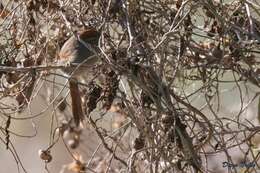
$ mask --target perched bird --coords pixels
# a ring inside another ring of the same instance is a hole
[[[100,37],[100,33],[96,30],[92,28],[80,32],[75,36],[76,35],[71,36],[64,44],[61,49],[59,53],[59,60],[58,60],[60,64],[64,64],[81,65],[80,67],[72,70],[70,69],[62,70],[66,73],[69,74],[73,73],[72,77],[77,78],[84,74],[80,73],[89,69],[98,61],[98,57],[96,56],[92,56],[99,50],[98,47],[98,42]],[[83,63],[84,61],[84,64],[80,64]]]
[[[93,66],[97,63],[99,58],[95,54],[99,52],[98,43],[100,36],[100,32],[92,28],[91,29],[87,29],[76,34],[70,37],[64,44],[59,52],[58,61],[59,64],[74,65],[78,65],[78,67],[67,69],[63,69],[63,72],[68,75],[71,75],[71,78],[69,80],[69,86],[72,104],[72,112],[75,123],[77,127],[84,118],[84,116],[82,108],[78,82],[81,79],[88,78],[91,76],[90,72]]]

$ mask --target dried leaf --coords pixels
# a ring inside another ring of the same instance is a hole
[[[86,168],[85,163],[81,155],[75,155],[74,158],[75,156],[76,160],[73,160],[73,162],[67,165],[68,170],[76,173],[81,173],[86,171]]]

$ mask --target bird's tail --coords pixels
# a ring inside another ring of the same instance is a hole
[[[79,123],[83,121],[84,120],[84,116],[82,108],[82,104],[80,94],[78,83],[76,81],[70,80],[69,83],[70,92],[72,105],[72,112],[75,124],[77,125],[75,126],[79,126]]]

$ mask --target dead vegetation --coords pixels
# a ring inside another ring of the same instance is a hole
[[[47,103],[46,110],[53,104],[50,146],[39,152],[39,157],[47,163],[52,161],[51,150],[58,140],[63,140],[71,154],[72,163],[64,166],[60,172],[72,171],[77,173],[84,172],[214,172],[208,156],[222,153],[223,157],[218,161],[222,167],[222,162],[236,164],[230,150],[238,147],[242,157],[241,162],[253,162],[255,166],[242,167],[245,172],[258,172],[259,153],[252,149],[258,147],[255,137],[260,128],[245,116],[246,111],[258,101],[260,81],[259,56],[260,34],[260,3],[256,0],[235,0],[227,2],[220,0],[211,1],[201,0],[177,0],[173,1],[161,0],[156,1],[148,0],[84,0],[27,0],[10,0],[0,6],[0,20],[1,92],[0,108],[1,114],[1,141],[12,154],[24,172],[27,172],[20,161],[24,156],[17,155],[10,139],[16,132],[9,129],[10,125],[14,121],[35,119],[43,114],[45,110],[20,117],[19,113],[24,112],[34,101],[43,87],[42,83],[47,83],[54,88],[60,88],[50,98],[45,95]],[[80,82],[81,92],[78,97],[83,99],[82,106],[88,128],[76,128],[70,113],[70,100],[60,95],[68,86],[49,79],[49,76],[67,79],[56,71],[62,68],[75,68],[56,64],[56,57],[60,48],[73,32],[85,26],[90,26],[100,29],[102,35],[99,41],[101,63],[92,68],[96,75],[91,81]],[[82,134],[88,130],[92,130],[101,142],[88,158],[83,158],[84,153],[79,148],[82,143]],[[227,97],[233,97],[237,112],[230,111],[228,117],[223,111]],[[240,167],[232,168],[224,168],[231,172],[240,171]],[[109,125],[104,125],[108,116],[113,118]],[[96,82],[98,77],[104,78],[103,82]],[[235,90],[237,94],[227,95]],[[255,120],[259,119],[255,112]],[[6,102],[7,98],[13,102]],[[100,117],[94,118],[94,114]]]

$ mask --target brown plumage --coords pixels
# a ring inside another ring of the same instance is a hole
[[[73,77],[78,77],[82,71],[82,70],[86,72],[87,68],[91,67],[93,65],[98,61],[98,57],[92,57],[94,54],[93,50],[97,52],[98,52],[98,42],[100,35],[100,33],[94,29],[89,29],[78,33],[78,38],[73,35],[65,42],[60,51],[59,56],[59,63],[62,64],[76,64],[80,65],[80,63],[84,62],[84,64],[79,68],[76,71],[72,70],[64,70],[66,74],[71,74],[73,71]],[[91,50],[87,47],[90,46]]]
[[[71,98],[72,110],[73,118],[76,125],[77,126],[78,126],[80,122],[84,120],[84,114],[82,109],[80,93],[78,84],[77,83],[77,82],[70,80],[69,82],[69,86]]]
[[[73,75],[69,80],[69,86],[72,104],[72,112],[75,123],[77,127],[84,118],[84,113],[83,113],[78,81],[81,78],[87,78],[91,75],[90,71],[92,67],[98,60],[98,56],[93,56],[98,50],[98,42],[100,35],[100,33],[94,29],[89,29],[78,33],[78,38],[74,35],[69,38],[64,44],[61,49],[59,55],[59,61],[58,59],[59,64],[75,64],[80,65],[80,67],[72,70],[70,69],[62,70],[68,75]]]

